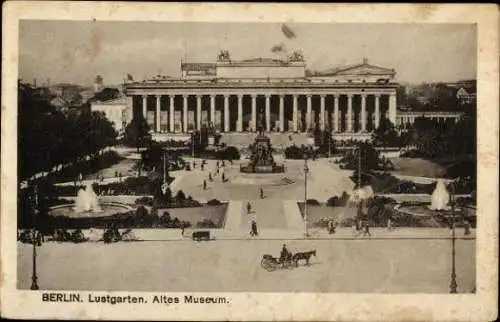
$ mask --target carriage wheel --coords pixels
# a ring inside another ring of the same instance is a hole
[[[276,270],[276,266],[270,261],[266,259],[262,259],[261,264],[262,267],[268,271],[272,271]]]

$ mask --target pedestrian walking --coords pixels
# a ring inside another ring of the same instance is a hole
[[[216,168],[218,169],[220,164],[218,159],[216,163]]]
[[[201,166],[201,170],[204,171],[204,164],[202,161]]]
[[[257,224],[255,220],[252,220],[251,223],[251,228],[250,235],[253,236],[251,237],[258,236],[258,233]]]
[[[392,222],[390,216],[387,220],[387,227],[388,231],[392,231]]]
[[[210,182],[213,182],[213,180],[211,172],[209,172],[209,176],[208,177]]]
[[[471,231],[470,230],[471,226],[468,220],[465,220],[464,223],[464,235],[466,236],[470,235]]]
[[[216,172],[216,174],[219,174],[219,167],[217,167]]]
[[[363,228],[363,237],[369,236],[370,237],[371,237],[370,228],[368,221],[366,221],[363,226],[364,230]]]
[[[247,214],[250,214],[251,212],[251,206],[250,202],[247,202]]]
[[[207,188],[207,184],[206,180],[203,180],[203,190],[206,190]]]
[[[260,188],[260,199],[264,199],[264,193],[262,188]]]
[[[225,182],[226,180],[225,175],[226,174],[222,173],[222,182]]]
[[[328,233],[330,234],[334,234],[336,229],[336,221],[335,223],[333,219],[330,219],[328,222]]]

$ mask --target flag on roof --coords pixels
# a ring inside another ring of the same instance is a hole
[[[282,24],[281,29],[283,33],[288,39],[295,38],[296,36],[292,29],[285,24]]]
[[[133,76],[131,74],[127,74],[127,80],[129,81],[133,81]]]

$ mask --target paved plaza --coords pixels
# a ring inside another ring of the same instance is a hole
[[[263,253],[278,256],[283,242],[279,240],[221,240],[198,243],[190,241],[155,242],[135,242],[112,244],[93,243],[71,244],[45,243],[39,250],[37,265],[40,289],[129,291],[230,292],[246,291],[265,292],[343,292],[382,293],[447,293],[449,287],[451,264],[451,240],[424,239],[420,240],[394,240],[301,240],[285,241],[292,252],[315,249],[318,257],[312,258],[310,267],[303,266],[269,272],[261,267],[260,263]],[[458,291],[469,292],[475,287],[475,240],[458,240],[456,260]],[[26,244],[18,244],[18,288],[29,289],[31,274],[31,246]]]
[[[198,164],[194,171],[177,171],[172,173],[173,176],[180,176],[173,186],[173,191],[182,190],[195,199],[208,200],[214,198],[221,200],[259,200],[259,188],[262,188],[266,199],[296,200],[304,200],[304,160],[283,160],[276,156],[277,163],[284,163],[286,168],[285,173],[273,174],[246,174],[239,171],[241,164],[245,164],[249,161],[244,159],[234,161],[232,165],[226,161],[223,169],[216,173],[216,161],[208,160],[203,172],[199,166],[200,161],[196,160]],[[319,159],[315,161],[309,161],[308,166],[310,170],[308,177],[308,198],[314,198],[320,200],[325,200],[335,195],[341,195],[343,191],[352,191],[354,184],[349,178],[352,171],[340,169],[337,164],[331,163],[326,159]],[[202,189],[204,179],[207,180],[207,190]],[[208,178],[211,171],[214,181],[210,182]],[[222,183],[222,172],[228,181]],[[192,159],[186,157],[187,161]]]

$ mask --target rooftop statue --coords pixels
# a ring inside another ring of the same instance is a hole
[[[302,62],[304,61],[304,57],[302,53],[299,51],[294,51],[289,57],[289,61],[296,62]]]
[[[227,62],[231,61],[230,55],[228,50],[221,50],[218,56],[217,57],[217,61],[220,62]]]

